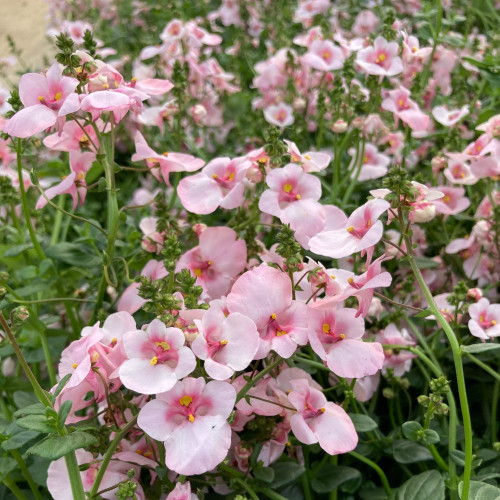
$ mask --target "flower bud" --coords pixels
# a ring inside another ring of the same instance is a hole
[[[431,163],[432,170],[434,174],[435,174],[442,170],[446,168],[448,163],[446,158],[442,156],[436,156],[432,158]]]
[[[205,107],[201,104],[196,104],[190,108],[190,112],[192,116],[195,123],[199,123],[202,120],[207,116],[207,111]]]
[[[194,340],[198,336],[199,332],[197,328],[194,324],[190,324],[185,328],[184,333],[186,341],[190,342]]]
[[[252,165],[247,169],[246,174],[246,178],[250,181],[254,183],[257,183],[261,181],[262,177],[260,170],[257,165]]]
[[[356,129],[362,129],[364,125],[364,117],[358,116],[356,117],[355,117],[351,123],[351,126]]]
[[[198,238],[201,236],[202,232],[206,230],[207,228],[206,224],[201,223],[197,223],[192,226],[192,229],[198,237]]]
[[[467,291],[467,298],[474,300],[476,302],[478,302],[483,296],[482,290],[479,288],[472,288]]]
[[[341,119],[339,119],[332,125],[331,130],[335,133],[343,133],[347,131],[348,126],[347,122]]]
[[[12,311],[11,316],[13,322],[18,324],[24,322],[30,317],[28,309],[24,306],[19,306]]]

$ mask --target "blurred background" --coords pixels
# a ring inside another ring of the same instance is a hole
[[[5,68],[6,75],[13,81],[18,81],[19,77],[15,72],[29,69],[36,70],[43,65],[43,57],[51,53],[50,45],[46,38],[48,4],[42,0],[0,0],[0,64],[5,65],[4,58],[12,56],[6,36],[10,36],[21,53],[17,64]]]

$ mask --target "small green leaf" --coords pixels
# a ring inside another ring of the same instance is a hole
[[[44,415],[45,413],[45,407],[41,404],[43,403],[36,403],[22,408],[18,410],[14,413],[14,417],[17,417],[29,415]]]
[[[427,448],[417,443],[409,441],[403,440],[396,440],[393,444],[393,452],[394,458],[397,462],[405,464],[428,460],[432,460],[432,456]]]
[[[419,439],[419,433],[423,428],[421,424],[415,421],[407,421],[409,422],[405,422],[402,426],[402,430],[404,435],[408,440],[413,441],[418,441]]]
[[[445,500],[445,484],[443,478],[439,472],[435,470],[427,471],[412,477],[399,488],[397,495],[396,500]]]
[[[305,471],[304,467],[294,462],[288,461],[286,462],[278,462],[271,465],[271,467],[274,471],[275,476],[271,486],[272,489],[276,489],[281,487],[294,481],[302,475]]]
[[[42,433],[51,433],[56,430],[54,426],[48,423],[45,415],[38,415],[30,415],[20,418],[15,423],[20,427],[24,429],[35,431]]]
[[[368,416],[359,414],[350,413],[349,416],[351,419],[357,432],[368,432],[373,430],[377,428],[378,424],[374,420]]]
[[[274,480],[275,474],[275,470],[270,467],[259,467],[254,470],[253,473],[256,479],[260,480],[266,483],[270,483]]]
[[[345,466],[336,466],[332,464],[325,464],[320,470],[315,478],[312,480],[311,485],[312,489],[317,493],[327,493],[337,488],[344,483],[351,480],[355,480],[361,477],[361,473],[356,469]]]
[[[35,454],[51,460],[57,460],[70,452],[82,448],[86,448],[90,446],[98,444],[98,439],[87,432],[77,431],[65,436],[57,436],[53,435],[44,440],[37,443],[27,450],[26,454]]]
[[[426,429],[423,434],[424,434],[422,438],[418,440],[420,441],[419,442],[427,446],[433,445],[440,442],[440,438],[437,432],[431,429]]]
[[[72,405],[72,401],[70,400],[65,400],[59,409],[58,414],[58,419],[59,427],[62,428],[71,409]]]
[[[27,443],[40,435],[38,432],[25,430],[26,431],[21,431],[16,433],[12,435],[5,441],[1,443],[1,447],[5,450],[10,450],[19,449]]]
[[[479,344],[474,344],[467,346],[461,346],[461,348],[464,352],[473,353],[481,353],[494,350],[500,349],[500,344],[496,343],[483,343]]]

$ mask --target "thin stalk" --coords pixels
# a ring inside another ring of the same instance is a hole
[[[429,445],[428,448],[430,451],[435,461],[442,470],[449,473],[449,469],[448,465],[441,456],[434,445]]]
[[[135,424],[137,419],[137,414],[123,427],[117,432],[113,440],[110,444],[102,461],[89,494],[89,498],[94,498],[99,490],[99,487],[101,483],[112,456],[119,444],[122,439]]]
[[[2,481],[8,489],[10,489],[14,496],[19,500],[28,500],[27,498],[17,485],[11,478],[7,476],[7,477],[3,478]]]
[[[57,208],[54,224],[52,231],[50,243],[51,246],[55,245],[58,241],[61,228],[63,211],[64,210],[65,198],[63,197],[59,197],[57,205],[58,209]]]
[[[268,497],[272,500],[287,500],[287,498],[275,492],[269,488],[265,487],[259,487],[259,491],[266,495]]]
[[[462,353],[459,344],[453,331],[437,306],[413,255],[411,238],[405,233],[405,242],[408,253],[407,258],[417,281],[422,291],[433,314],[445,333],[451,348],[454,361],[460,404],[462,412],[465,440],[465,462],[463,480],[462,500],[468,500],[472,468],[472,427],[469,407],[468,403],[462,359]],[[402,232],[405,226],[402,212],[400,209],[398,216]]]
[[[500,382],[500,374],[498,373],[486,364],[470,353],[466,351],[462,351],[463,355],[464,354],[470,359],[477,365],[485,371],[495,378],[496,382]]]
[[[4,331],[7,335],[9,339],[20,364],[29,380],[38,399],[44,406],[53,408],[52,403],[41,387],[26,361],[14,335],[10,327],[2,313],[0,311],[0,323]],[[74,450],[65,455],[65,459],[71,486],[72,494],[74,500],[85,500],[85,495],[77,461]],[[63,436],[68,434],[66,427],[62,427],[59,431],[59,435]]]
[[[377,464],[371,460],[356,452],[352,451],[348,454],[363,462],[374,470],[378,474],[381,481],[383,487],[387,495],[390,497],[392,493],[392,491],[387,478],[385,474],[381,468]]]
[[[491,440],[494,444],[497,440],[497,415],[498,405],[500,394],[500,381],[495,380],[493,391],[493,398],[491,408]]]
[[[259,380],[272,370],[277,366],[283,362],[283,359],[279,356],[278,359],[268,365],[263,369],[254,377],[247,382],[243,388],[239,391],[237,395],[235,404],[239,402],[253,386]]]
[[[33,478],[22,457],[20,453],[16,450],[10,450],[10,453],[16,461],[18,465],[20,470],[29,486],[36,500],[43,500],[43,498],[39,491],[37,486],[33,479]]]

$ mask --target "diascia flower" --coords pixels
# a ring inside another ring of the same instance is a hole
[[[349,378],[360,378],[368,375],[372,375],[382,368],[384,357],[382,346],[378,343],[370,342],[364,342],[362,338],[365,331],[363,318],[356,316],[356,310],[348,308],[334,310],[330,308],[326,310],[316,309],[310,309],[308,313],[309,317],[309,338],[311,346],[318,355],[336,375]]]
[[[399,49],[397,42],[389,42],[380,36],[375,39],[373,46],[368,47],[359,51],[355,63],[364,72],[370,75],[391,76],[395,76],[403,71],[403,64],[401,59],[398,55]]]
[[[345,411],[339,406],[332,402],[327,401],[322,392],[309,386],[307,379],[291,380],[293,389],[288,396],[289,400],[298,411],[290,419],[292,431],[299,441],[305,444],[319,443],[322,449],[331,455],[349,452],[357,446],[358,438],[353,423]]]
[[[198,358],[205,360],[204,366],[208,375],[215,380],[225,380],[232,376],[234,372],[244,370],[253,359],[257,351],[259,343],[259,336],[255,324],[250,318],[238,313],[225,315],[221,305],[213,304],[203,316],[202,320],[193,320],[200,333],[191,344],[191,348]]]
[[[4,128],[4,132],[14,137],[27,138],[55,125],[58,119],[76,111],[81,107],[78,95],[74,92],[78,84],[78,80],[63,76],[60,66],[55,62],[49,69],[45,75],[33,73],[27,73],[21,77],[19,85],[19,96],[25,107],[11,118]]]
[[[231,429],[227,420],[234,407],[236,396],[236,390],[227,382],[213,381],[207,383],[201,378],[187,378],[179,382],[169,391],[158,395],[156,399],[146,404],[139,413],[138,426],[154,439],[164,441],[165,451],[165,465],[170,469],[180,474],[188,475],[201,474],[215,468],[226,456],[231,444]]]
[[[382,223],[378,218],[391,206],[387,201],[375,199],[368,202],[355,210],[347,220],[345,224],[345,228],[331,231],[322,232],[309,240],[310,250],[319,255],[328,256],[332,258],[339,258],[346,257],[355,253],[372,247],[379,242],[383,234],[383,227]]]
[[[189,269],[192,275],[197,277],[196,284],[202,286],[207,296],[213,299],[219,298],[228,292],[231,283],[236,276],[244,270],[247,257],[247,250],[244,240],[237,240],[237,233],[229,227],[213,227],[205,229],[201,234],[199,240],[199,246],[193,248],[181,256],[176,267],[177,272],[185,268]]]
[[[477,303],[473,304],[469,307],[469,313],[471,318],[468,324],[469,329],[472,335],[485,340],[500,336],[500,304],[490,304],[489,300],[485,298],[481,298]]]
[[[179,328],[167,328],[161,320],[155,319],[150,324],[145,331],[136,330],[125,335],[123,339],[123,348],[128,358],[121,366],[119,370],[119,375],[122,382],[127,388],[143,394],[154,394],[170,390],[178,380],[190,374],[196,368],[196,360],[194,354],[185,344],[185,336]]]
[[[292,284],[287,274],[266,265],[262,265],[245,273],[235,282],[230,293],[227,297],[227,307],[230,313],[239,312],[252,319],[255,323],[260,334],[260,342],[259,349],[255,357],[261,359],[267,356],[271,349],[284,358],[289,358],[295,351],[298,345],[305,345],[307,341],[307,307],[302,303],[292,299]]]

